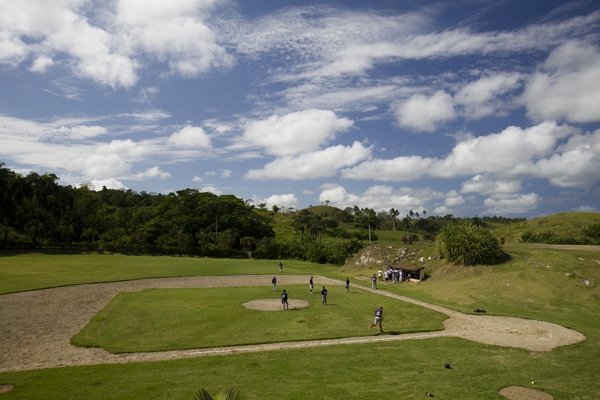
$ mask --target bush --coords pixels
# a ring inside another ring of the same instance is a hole
[[[498,262],[504,255],[499,242],[495,236],[487,229],[468,222],[459,222],[461,223],[451,224],[446,226],[438,233],[436,241],[437,248],[441,256],[445,258],[452,263],[457,264],[462,264],[466,266],[478,264],[492,264]]]

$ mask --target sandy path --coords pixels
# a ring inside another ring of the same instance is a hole
[[[76,347],[70,344],[70,339],[119,292],[136,291],[151,288],[192,288],[238,286],[269,286],[271,276],[251,275],[247,276],[192,277],[149,279],[114,283],[90,284],[0,295],[0,372],[27,370],[67,366],[152,361],[238,353],[359,343],[421,339],[448,336],[453,336],[488,344],[529,349],[533,351],[549,351],[555,347],[576,343],[586,338],[578,332],[552,323],[516,318],[465,314],[380,290],[375,293],[433,309],[450,316],[445,322],[443,331],[383,336],[377,336],[240,346],[218,348],[115,355],[102,350]],[[292,275],[279,275],[278,285],[305,284],[308,280],[308,276]],[[317,283],[328,285],[344,285],[341,281],[316,276]],[[358,285],[352,289],[370,290]]]

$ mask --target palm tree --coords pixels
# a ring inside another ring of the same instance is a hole
[[[194,400],[241,400],[241,393],[236,388],[230,387],[225,389],[220,392],[213,398],[208,392],[205,388],[201,388],[194,396]]]

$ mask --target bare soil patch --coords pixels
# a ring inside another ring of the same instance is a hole
[[[259,299],[243,303],[242,304],[245,308],[252,309],[262,311],[282,311],[283,307],[281,301],[276,299]],[[305,300],[289,300],[288,303],[289,309],[297,309],[304,308],[309,306],[309,302]]]
[[[553,396],[545,392],[529,388],[518,386],[510,386],[503,388],[498,393],[510,400],[553,400]]]

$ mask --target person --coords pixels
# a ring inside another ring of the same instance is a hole
[[[281,301],[283,306],[283,310],[285,310],[289,309],[288,302],[288,295],[286,291],[286,289],[285,288],[282,292],[281,297]]]
[[[348,293],[349,293],[350,281],[348,277],[346,278],[346,282],[345,286]]]
[[[383,276],[381,268],[379,268],[378,273],[378,277],[379,281],[383,281]]]
[[[279,265],[279,271],[282,272],[283,266],[282,262],[280,262]]]
[[[376,274],[374,273],[371,279],[372,281],[372,290],[375,290],[376,289],[377,279]]]
[[[379,308],[375,310],[375,314],[374,321],[369,327],[369,331],[371,328],[375,326],[379,326],[380,332],[383,332],[382,326],[383,316],[382,317],[383,312],[383,308],[381,305]]]
[[[327,303],[327,290],[324,285],[321,291],[322,299],[322,305],[326,305]]]
[[[275,276],[273,276],[272,281],[272,288],[273,292],[276,292],[276,286],[277,280]]]
[[[312,274],[309,280],[309,289],[311,295],[313,292],[314,284],[313,277]]]

